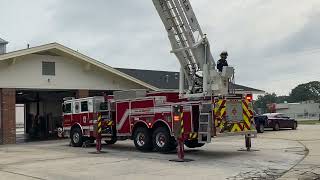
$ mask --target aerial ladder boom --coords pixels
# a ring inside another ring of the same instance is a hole
[[[223,94],[227,94],[226,90],[229,87],[220,87],[226,84],[222,82],[222,77],[215,69],[215,63],[210,50],[210,45],[205,33],[203,33],[195,15],[189,0],[153,0],[154,6],[155,6],[168,34],[168,35],[172,48],[171,52],[175,54],[181,65],[180,78],[180,95],[184,95],[184,81],[186,80],[188,86],[187,95],[195,94],[202,95]],[[230,68],[228,72],[233,71]]]

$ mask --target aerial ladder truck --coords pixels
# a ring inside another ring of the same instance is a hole
[[[249,150],[251,146],[251,138],[256,136],[256,130],[254,125],[251,94],[237,94],[230,86],[234,77],[234,67],[224,67],[222,72],[218,72],[215,68],[215,63],[210,48],[210,44],[206,35],[202,31],[189,0],[153,0],[154,5],[165,27],[174,53],[180,63],[179,92],[171,91],[155,92],[144,90],[117,91],[112,95],[101,97],[93,97],[78,99],[71,98],[64,101],[64,136],[70,137],[72,146],[81,146],[84,141],[93,141],[97,136],[97,118],[102,127],[98,127],[100,134],[107,144],[113,144],[120,140],[132,139],[137,149],[144,151],[154,150],[162,152],[169,151],[176,148],[177,135],[183,139],[184,144],[190,148],[200,147],[207,143],[211,143],[212,139],[224,136],[231,136],[240,135],[244,136],[246,148]],[[86,107],[82,113],[82,105]]]

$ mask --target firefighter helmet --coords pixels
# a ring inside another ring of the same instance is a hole
[[[228,52],[226,51],[222,51],[224,52],[221,52],[220,56],[224,56],[222,55],[228,56]]]

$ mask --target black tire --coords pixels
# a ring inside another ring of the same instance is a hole
[[[292,129],[292,130],[296,130],[297,128],[297,122],[294,122]]]
[[[159,152],[168,152],[174,149],[175,149],[174,143],[172,140],[172,136],[171,138],[170,131],[165,127],[159,127],[155,129],[152,136],[152,139],[154,151]]]
[[[112,140],[105,140],[105,142],[107,145],[111,145],[116,143],[117,141],[117,139],[115,138],[110,139]]]
[[[116,143],[117,141],[117,135],[116,130],[112,130],[112,136],[110,140],[105,140],[105,142],[107,145],[111,145]]]
[[[280,126],[278,122],[276,123],[275,124],[273,130],[275,131],[279,131],[280,130]]]
[[[185,144],[188,148],[194,148],[201,147],[205,145],[205,143],[199,143],[198,140],[187,140],[186,139]]]
[[[135,147],[139,150],[144,152],[151,151],[152,149],[152,136],[149,129],[145,127],[138,127],[134,132],[133,140],[134,140]]]
[[[264,125],[263,124],[259,124],[257,129],[258,133],[264,133]]]
[[[83,144],[83,138],[81,129],[78,127],[74,127],[76,128],[73,128],[70,134],[71,144],[74,147],[81,147]]]

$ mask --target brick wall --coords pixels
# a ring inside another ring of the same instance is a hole
[[[0,89],[0,97],[1,109],[0,107],[1,113],[1,117],[0,138],[2,138],[1,142],[0,143],[3,144],[12,144],[16,143],[16,131],[15,112],[16,97],[16,93],[15,89]]]
[[[89,90],[78,90],[76,94],[76,98],[85,98],[89,96]]]

